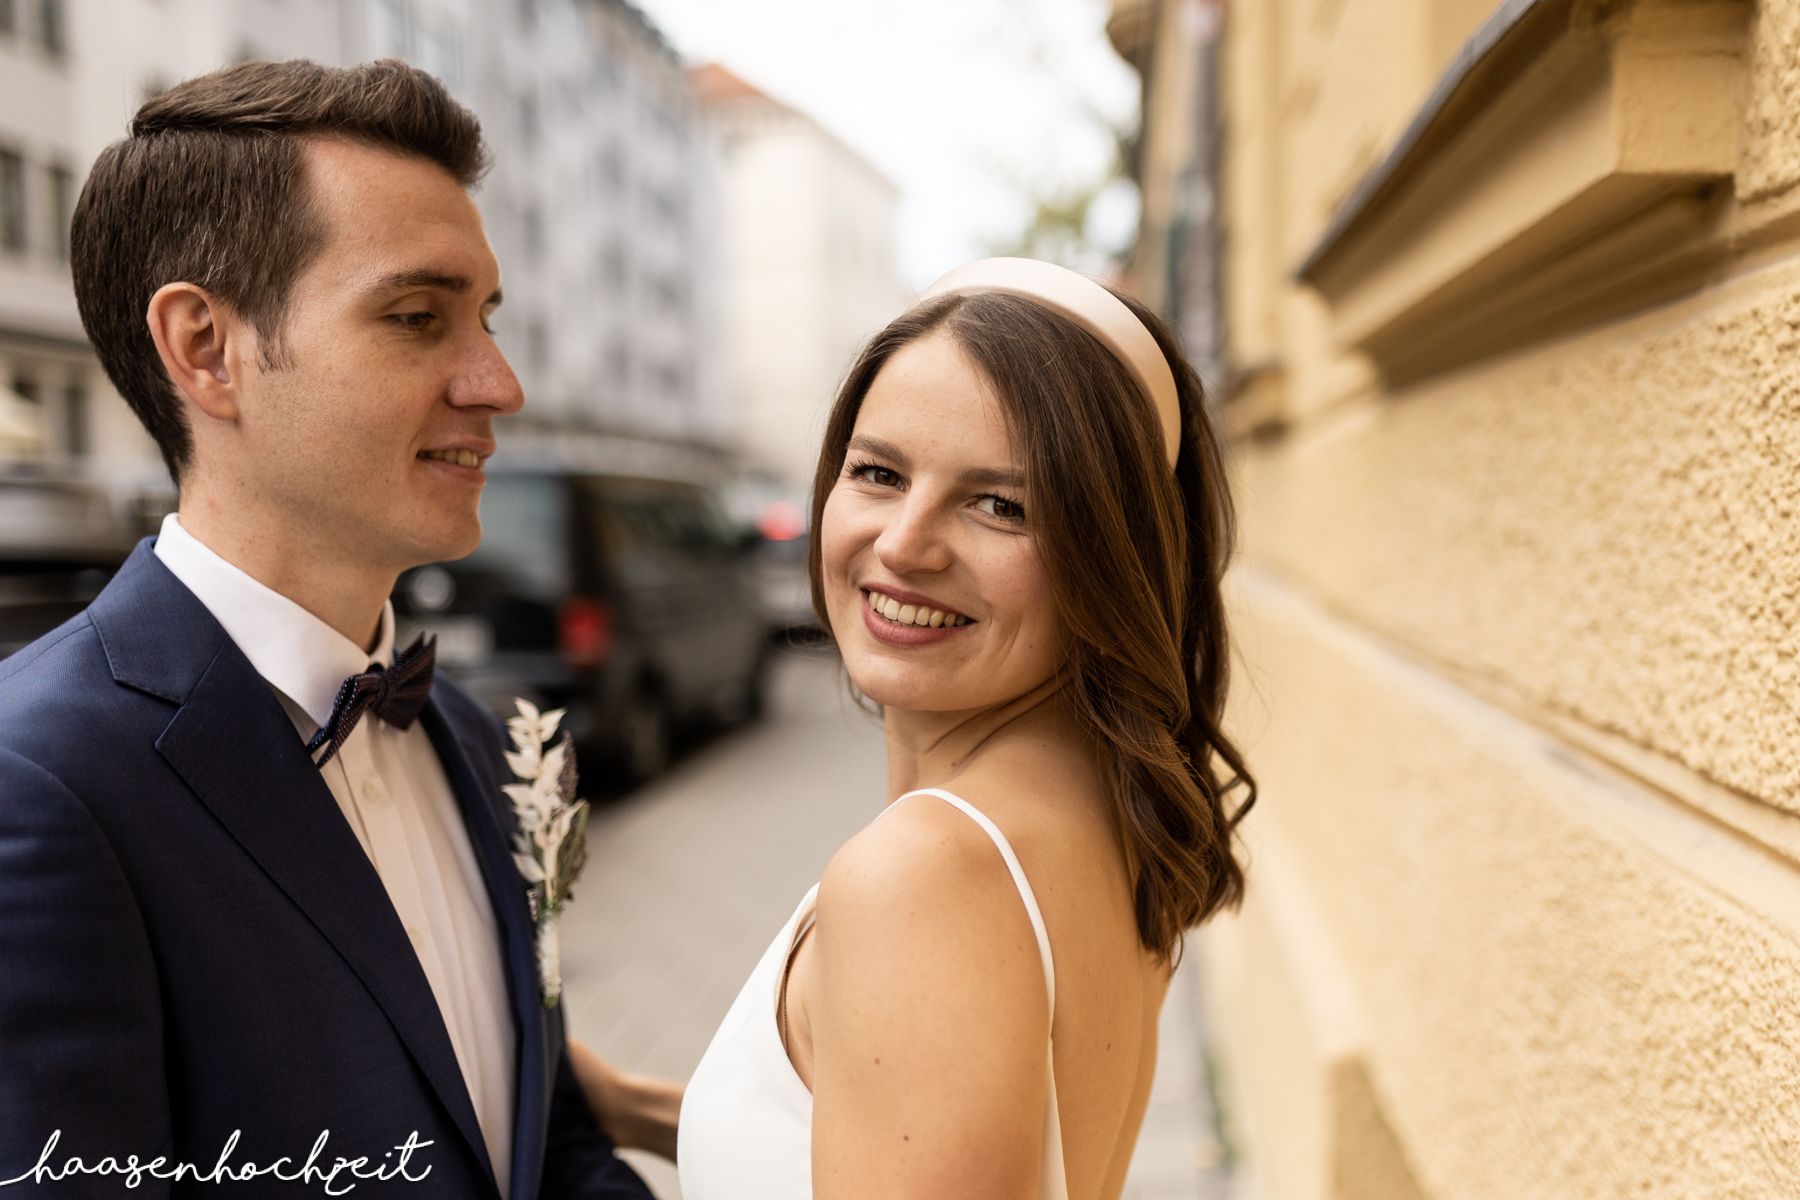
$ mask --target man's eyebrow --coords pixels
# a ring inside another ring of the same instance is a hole
[[[380,278],[368,289],[374,294],[396,294],[425,289],[446,291],[455,294],[466,294],[473,286],[472,280],[466,276],[429,268],[393,272]],[[488,306],[502,303],[502,291],[497,288],[485,301]]]
[[[860,451],[885,460],[903,470],[911,469],[910,461],[900,448],[882,439],[864,434],[856,434],[850,440],[846,449]],[[966,486],[998,486],[1020,488],[1025,487],[1025,478],[1022,472],[1008,469],[975,468],[960,473],[959,482]]]

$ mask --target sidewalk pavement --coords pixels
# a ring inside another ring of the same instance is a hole
[[[815,650],[784,652],[774,675],[769,715],[763,721],[703,746],[657,782],[592,814],[589,826],[590,861],[561,929],[564,982],[570,1032],[630,1069],[686,1080],[744,980],[836,848],[879,812],[885,783],[880,725],[852,704],[834,656]],[[1215,1137],[1201,1048],[1193,959],[1178,973],[1163,1015],[1158,1075],[1124,1200],[1230,1200],[1229,1182]],[[627,1153],[662,1200],[680,1200],[675,1170],[658,1159]]]

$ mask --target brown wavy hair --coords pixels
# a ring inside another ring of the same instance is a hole
[[[1234,829],[1255,803],[1256,789],[1242,756],[1222,727],[1230,654],[1221,584],[1235,541],[1235,516],[1219,440],[1206,411],[1201,383],[1165,322],[1134,299],[1120,297],[1152,333],[1176,377],[1183,444],[1171,474],[1150,402],[1118,356],[1084,328],[1045,306],[1005,294],[977,294],[936,299],[905,312],[867,343],[843,383],[830,415],[814,480],[809,565],[815,611],[828,633],[819,531],[826,499],[839,479],[861,404],[878,372],[901,348],[941,331],[954,339],[995,389],[1023,462],[1031,501],[1028,519],[1069,644],[1062,678],[1075,713],[1101,751],[1132,877],[1139,937],[1146,948],[1175,962],[1184,932],[1241,901],[1245,877],[1233,846]],[[1227,816],[1226,797],[1241,788],[1244,797]]]

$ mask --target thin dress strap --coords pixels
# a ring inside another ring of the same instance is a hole
[[[1038,943],[1043,966],[1050,1008],[1050,1015],[1053,1023],[1056,991],[1053,958],[1045,924],[1033,891],[1011,845],[994,822],[971,804],[950,792],[934,788],[920,788],[896,798],[895,804],[911,796],[921,794],[934,796],[961,810],[983,829],[998,848],[1019,892]]]

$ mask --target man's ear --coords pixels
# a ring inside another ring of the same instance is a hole
[[[235,420],[239,413],[237,386],[231,364],[236,361],[229,344],[235,325],[227,308],[207,291],[191,283],[177,282],[164,285],[150,298],[146,313],[147,324],[164,368],[177,390],[208,416],[221,421]]]

